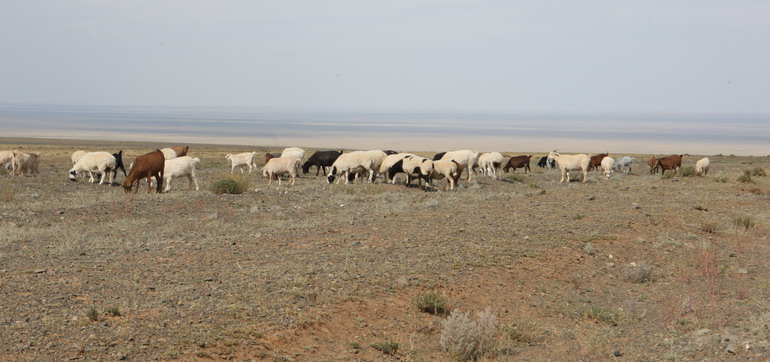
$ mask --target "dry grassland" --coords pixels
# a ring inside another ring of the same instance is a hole
[[[187,180],[177,180],[171,193],[125,195],[120,187],[67,181],[70,154],[77,149],[115,151],[123,149],[126,164],[160,144],[0,139],[0,150],[16,148],[43,154],[38,177],[0,176],[0,360],[74,359],[97,360],[239,359],[298,360],[442,360],[468,358],[499,360],[600,360],[617,358],[633,360],[762,359],[770,355],[770,266],[767,261],[770,180],[764,175],[738,181],[746,170],[770,169],[768,157],[709,156],[712,164],[709,176],[673,177],[650,176],[643,161],[650,155],[639,155],[632,174],[615,173],[608,181],[593,171],[587,183],[559,183],[559,173],[534,167],[532,173],[505,174],[499,182],[480,175],[454,192],[424,192],[416,188],[383,184],[330,185],[313,171],[297,180],[297,186],[267,186],[267,180],[252,174],[250,190],[243,195],[217,195],[209,191],[213,182],[230,174],[224,153],[250,151],[247,147],[191,145],[190,155],[202,159],[199,169],[201,191],[187,191]],[[475,350],[462,352],[449,347],[471,343],[461,339],[483,331]],[[701,156],[687,155],[684,166],[692,166]]]

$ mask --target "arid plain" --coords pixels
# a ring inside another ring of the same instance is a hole
[[[331,185],[313,171],[299,178],[295,186],[271,184],[257,173],[250,175],[251,188],[241,195],[218,195],[210,191],[213,182],[230,175],[225,153],[266,150],[260,147],[191,144],[189,155],[199,158],[200,191],[187,191],[187,180],[175,180],[172,192],[161,194],[125,194],[120,187],[67,181],[71,153],[76,150],[124,151],[126,165],[138,155],[174,144],[1,138],[0,150],[18,149],[43,155],[38,176],[0,176],[0,360],[82,359],[87,360],[259,359],[276,360],[448,360],[460,357],[442,347],[452,313],[491,311],[495,323],[487,348],[478,357],[490,360],[621,360],[766,359],[770,352],[770,223],[770,181],[762,172],[770,169],[769,157],[712,155],[709,175],[673,176],[650,175],[644,162],[650,155],[638,155],[631,174],[615,173],[609,180],[592,171],[587,182],[559,183],[559,172],[540,169],[533,161],[531,173],[507,173],[498,181],[479,175],[453,192],[431,192],[384,183]],[[439,313],[425,313],[417,305],[432,295]],[[703,156],[685,155],[684,167],[691,167]]]

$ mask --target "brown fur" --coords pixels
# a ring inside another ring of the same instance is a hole
[[[515,173],[516,168],[524,168],[525,174],[527,171],[531,171],[530,166],[530,162],[532,155],[521,155],[517,156],[511,157],[504,168],[504,172],[508,172],[512,167]]]
[[[132,190],[134,183],[136,183],[136,188],[133,192],[137,193],[139,186],[139,181],[143,178],[147,178],[148,192],[152,192],[151,178],[155,176],[157,187],[156,192],[160,193],[162,188],[165,159],[163,153],[159,150],[155,150],[155,151],[139,156],[135,159],[133,168],[132,168],[122,184],[125,192],[128,193]]]
[[[649,168],[650,172],[650,174],[656,174],[658,170],[658,164],[657,166],[658,159],[654,155],[648,160],[647,164]]]
[[[189,146],[178,146],[176,147],[171,147],[171,149],[175,152],[177,157],[179,157],[186,156],[189,150]]]
[[[681,167],[681,163],[683,155],[671,155],[657,159],[657,163],[656,166],[659,166],[663,175],[666,170],[673,170],[675,173],[677,169]]]
[[[603,159],[608,156],[608,153],[602,153],[591,157],[588,168],[588,171],[594,170],[599,168]]]

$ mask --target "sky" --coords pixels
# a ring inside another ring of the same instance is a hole
[[[294,109],[437,111],[494,111],[572,113],[588,112],[726,114],[770,114],[770,1],[655,0],[649,1],[530,1],[440,0],[186,1],[54,1],[0,0],[0,104],[219,107]]]

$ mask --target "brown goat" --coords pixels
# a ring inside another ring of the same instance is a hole
[[[176,147],[171,147],[171,149],[175,152],[177,157],[179,157],[186,156],[189,150],[189,146],[178,146]]]
[[[650,159],[649,159],[647,163],[650,173],[651,174],[657,174],[658,169],[658,165],[657,164],[658,160],[656,156],[652,155]]]
[[[598,169],[601,165],[602,160],[609,155],[607,154],[609,153],[600,153],[602,154],[598,154],[591,157],[588,168],[588,172],[594,169]]]
[[[157,187],[156,192],[160,193],[162,188],[165,163],[165,158],[163,154],[159,149],[143,155],[137,156],[129,173],[121,185],[126,193],[131,192],[134,182],[136,185],[135,194],[139,188],[139,183],[142,178],[147,178],[148,192],[152,192],[151,178],[155,177]]]
[[[663,175],[666,170],[673,170],[676,174],[676,170],[681,167],[681,163],[683,155],[671,155],[666,157],[658,158],[657,161],[656,166],[659,166]]]
[[[510,158],[507,163],[503,168],[504,172],[508,172],[512,168],[514,173],[516,170],[516,168],[524,168],[525,173],[531,171],[530,166],[530,162],[532,155],[521,155],[515,156]]]

